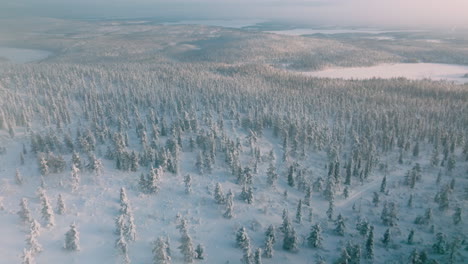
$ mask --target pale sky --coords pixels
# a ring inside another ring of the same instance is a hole
[[[449,28],[458,27],[468,27],[468,0],[0,0],[0,17],[9,15],[71,17],[75,18],[84,17],[125,17],[129,18],[148,17],[173,17],[191,19],[218,19],[225,18],[274,19],[299,20],[316,24],[331,24],[343,26],[349,25],[364,26],[395,26],[418,27],[432,26]]]

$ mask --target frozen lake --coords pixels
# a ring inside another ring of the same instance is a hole
[[[422,79],[443,80],[453,81],[461,84],[468,83],[468,78],[464,77],[468,72],[468,66],[462,65],[441,64],[435,63],[398,63],[394,64],[383,64],[367,67],[333,68],[331,68],[319,71],[305,72],[300,72],[309,76],[317,77],[332,78],[355,79],[386,78],[385,79],[401,77],[409,79],[418,80]]]
[[[299,28],[295,29],[283,30],[265,31],[265,32],[283,35],[299,36],[304,35],[323,34],[327,35],[340,34],[377,34],[397,32],[419,32],[419,30],[385,30],[370,28],[358,28],[354,29],[338,28],[316,28],[318,29],[310,28]]]
[[[264,20],[254,19],[248,19],[246,20],[184,20],[173,22],[166,22],[162,24],[167,25],[190,25],[188,24],[195,25],[216,26],[222,27],[233,28],[242,28],[244,27],[256,25],[258,23],[264,22]]]
[[[47,51],[34,49],[24,49],[5,47],[1,47],[0,45],[0,57],[5,58],[9,61],[15,63],[26,63],[41,60],[46,58],[52,53]]]

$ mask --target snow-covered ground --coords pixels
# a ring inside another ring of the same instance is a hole
[[[332,68],[319,71],[305,72],[301,72],[304,74],[315,77],[333,78],[354,79],[386,78],[384,79],[403,77],[409,79],[419,80],[421,79],[444,80],[451,81],[462,84],[464,83],[468,83],[468,78],[463,76],[468,73],[468,66],[462,65],[439,64],[435,63],[397,63],[395,64],[384,64],[367,67]]]
[[[231,28],[242,28],[244,27],[256,25],[258,23],[264,22],[264,20],[257,19],[253,20],[249,19],[251,20],[184,20],[173,22],[166,22],[162,24],[167,25],[198,25],[215,26]]]
[[[0,57],[1,57],[5,58],[11,62],[16,63],[26,63],[41,60],[46,58],[51,54],[49,51],[34,49],[24,49],[5,47],[1,47],[0,45]]]

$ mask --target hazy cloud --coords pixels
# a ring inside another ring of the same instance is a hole
[[[314,23],[344,25],[360,25],[379,26],[383,25],[416,27],[423,26],[438,26],[451,27],[468,25],[468,0],[15,0],[0,0],[0,16],[10,15],[72,17],[151,17],[202,18],[250,18],[299,20]]]

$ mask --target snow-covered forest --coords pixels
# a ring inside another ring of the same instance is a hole
[[[348,80],[315,78],[296,73],[294,69],[318,69],[330,66],[359,66],[422,59],[431,51],[427,46],[396,52],[396,46],[381,50],[362,47],[353,40],[288,36],[207,26],[116,24],[99,22],[42,21],[28,27],[41,34],[22,36],[34,48],[48,50],[53,54],[43,60],[20,65],[0,60],[0,234],[0,263],[19,263],[337,263],[466,263],[468,259],[468,86],[443,81],[391,79]],[[429,57],[428,62],[467,62],[468,54],[454,43],[447,56]],[[5,44],[13,43],[14,39],[5,32],[0,39]]]

